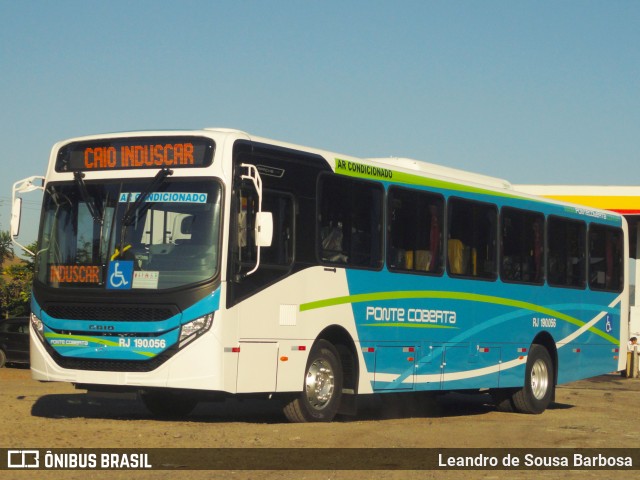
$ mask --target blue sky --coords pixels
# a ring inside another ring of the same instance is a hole
[[[234,127],[259,135],[358,156],[405,156],[508,179],[514,183],[553,183],[637,185],[640,178],[640,2],[631,0],[499,1],[347,1],[220,1],[190,0],[34,1],[0,0],[0,143],[2,150],[0,185],[0,230],[9,229],[11,183],[26,176],[44,174],[51,146],[58,140],[86,134],[143,129],[169,128]],[[35,236],[36,196],[27,197],[27,210],[34,217],[22,237],[28,242]]]

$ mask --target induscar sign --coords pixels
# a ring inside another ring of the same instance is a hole
[[[99,284],[102,280],[102,267],[97,265],[49,265],[49,280],[51,284],[66,283],[91,284]]]
[[[201,137],[174,136],[170,137],[135,137],[107,140],[74,142],[61,148],[56,163],[56,171],[60,172],[77,171],[83,171],[160,168],[203,167],[211,165],[215,146],[213,140]]]
[[[106,169],[152,166],[160,167],[169,166],[175,166],[194,165],[194,159],[193,155],[194,147],[192,143],[179,143],[171,144],[121,146],[119,152],[114,146],[104,147],[87,147],[84,151],[84,168],[89,169]]]

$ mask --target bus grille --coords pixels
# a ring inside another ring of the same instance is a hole
[[[46,348],[57,365],[66,369],[70,369],[90,371],[131,372],[135,373],[142,372],[149,372],[159,367],[176,353],[178,349],[172,348],[149,360],[142,361],[122,360],[82,359],[83,358],[64,357],[47,345]]]
[[[177,307],[173,305],[145,305],[144,307],[135,305],[84,304],[63,304],[51,303],[44,306],[44,311],[53,318],[73,320],[114,321],[138,321],[142,322],[163,321],[176,315],[180,312]]]

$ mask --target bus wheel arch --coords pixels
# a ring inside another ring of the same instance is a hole
[[[293,422],[329,422],[339,413],[352,413],[350,406],[351,402],[355,407],[355,396],[358,378],[357,357],[355,353],[355,345],[349,334],[341,327],[333,326],[327,328],[318,335],[310,351],[304,375],[303,388],[301,392],[285,403],[283,411],[288,419]]]
[[[534,414],[541,414],[555,398],[555,389],[557,378],[557,350],[551,337],[547,332],[540,333],[531,345],[528,353],[523,387],[515,392],[511,398],[514,410],[519,413]]]
[[[331,343],[320,338],[314,344],[309,354],[304,372],[302,387],[301,391],[285,402],[283,412],[289,421],[298,423],[307,422],[330,422],[338,412],[342,393],[342,368],[338,351]]]
[[[316,342],[320,340],[326,340],[336,347],[339,354],[342,366],[343,378],[343,390],[350,397],[355,398],[358,392],[359,372],[359,362],[355,342],[345,328],[336,325],[325,328],[318,336]],[[344,404],[346,399],[344,396],[342,403]],[[341,411],[339,413],[350,413]]]
[[[557,385],[558,371],[558,355],[556,343],[550,333],[546,331],[542,331],[534,339],[531,346],[533,347],[534,344],[540,345],[544,347],[550,355],[553,366],[553,392],[552,401],[556,400],[555,399],[555,386]]]
[[[548,332],[541,332],[535,338],[529,348],[525,370],[524,384],[522,388],[495,389],[491,391],[498,410],[505,412],[514,412],[530,414],[541,414],[555,398],[555,388],[557,383],[558,363],[557,349],[554,340]]]

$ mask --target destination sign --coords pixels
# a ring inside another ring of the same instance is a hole
[[[207,138],[190,136],[172,136],[170,137],[134,137],[75,142],[62,147],[58,154],[56,165],[56,172],[113,170],[204,167],[211,166],[215,147],[213,140]]]
[[[49,265],[49,282],[54,285],[57,284],[98,284],[102,282],[102,267],[99,265],[82,265],[74,264],[66,265]]]

